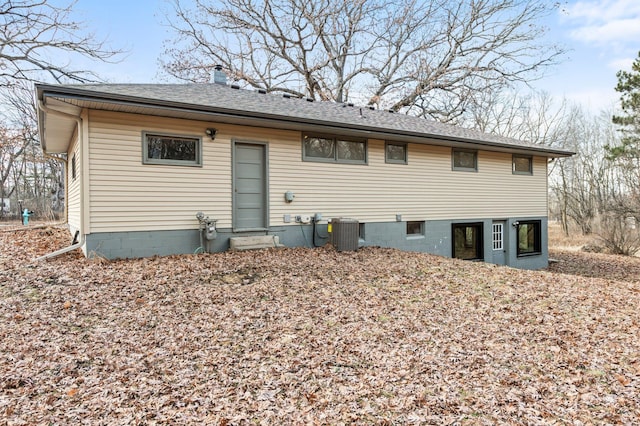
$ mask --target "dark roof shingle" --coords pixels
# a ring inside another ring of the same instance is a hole
[[[237,116],[256,117],[269,120],[290,122],[298,125],[311,124],[361,130],[372,133],[405,135],[415,138],[427,138],[507,148],[522,149],[543,153],[548,156],[570,156],[571,152],[477,131],[404,114],[331,102],[311,102],[307,99],[289,98],[280,95],[240,89],[218,84],[85,84],[83,85],[38,85],[38,95],[41,99],[44,94],[62,99],[69,97],[98,100],[104,102],[126,102],[155,107],[183,108],[205,112],[214,112]]]

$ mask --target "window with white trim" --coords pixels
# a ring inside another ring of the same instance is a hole
[[[406,233],[408,237],[412,237],[423,236],[424,234],[424,221],[408,221],[406,224]]]
[[[493,250],[503,250],[503,223],[494,223],[492,226],[492,234],[493,246]]]

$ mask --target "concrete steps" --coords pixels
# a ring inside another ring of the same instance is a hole
[[[240,251],[258,249],[282,247],[284,246],[279,241],[279,236],[271,235],[263,235],[261,236],[254,236],[234,237],[230,238],[230,250],[235,251]]]

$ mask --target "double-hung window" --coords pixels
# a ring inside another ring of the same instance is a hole
[[[367,145],[366,141],[362,140],[339,137],[325,136],[305,135],[303,139],[303,160],[308,161],[328,162],[362,164],[366,164],[367,160]]]

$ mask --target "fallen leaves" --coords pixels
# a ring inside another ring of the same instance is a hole
[[[550,264],[548,269],[553,272],[565,274],[577,275],[592,278],[601,278],[605,280],[619,280],[634,283],[640,283],[640,258],[627,256],[583,252],[572,250],[564,250],[550,249],[550,257],[560,261]],[[640,288],[634,287],[636,291],[640,291]]]
[[[0,411],[6,424],[281,424],[630,424],[640,417],[639,280],[640,260],[585,253],[553,254],[563,261],[552,266],[553,272],[520,270],[372,247],[344,254],[330,249],[292,249],[182,256],[109,262],[84,259],[75,252],[39,264],[31,263],[35,257],[68,245],[68,234],[58,229],[7,232],[0,236]]]
[[[619,383],[623,386],[628,386],[631,384],[631,380],[623,375],[617,374],[615,376]]]

